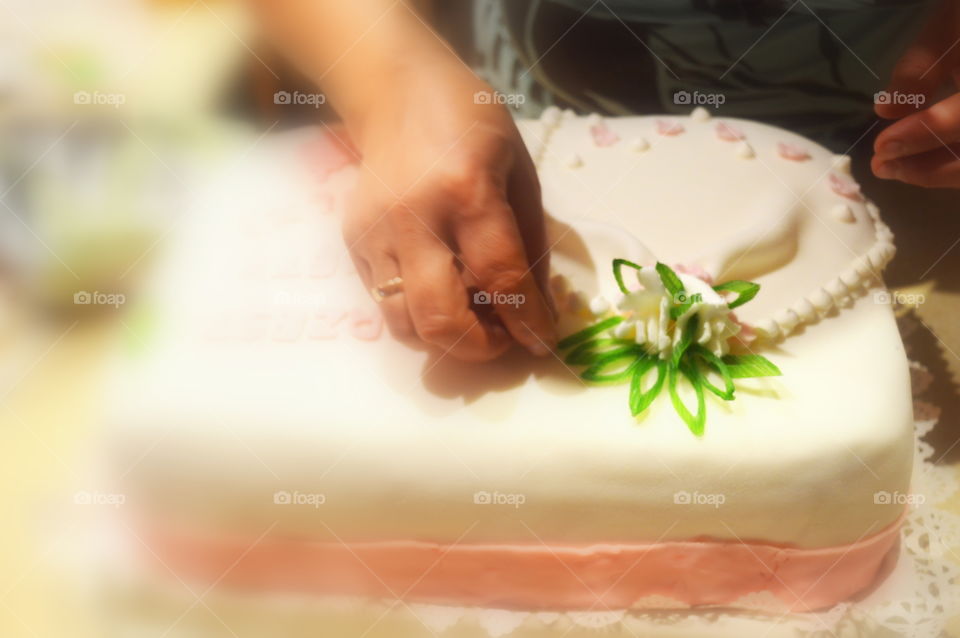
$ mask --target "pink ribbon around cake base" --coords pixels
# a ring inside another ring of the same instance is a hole
[[[854,597],[874,582],[887,554],[897,545],[902,518],[875,534],[850,545],[811,549],[791,548],[753,542],[713,541],[676,541],[645,544],[569,545],[442,544],[408,541],[340,543],[269,537],[262,539],[161,532],[155,529],[147,536],[154,554],[181,579],[247,590],[400,599],[408,602],[520,609],[603,610],[679,606],[736,606],[744,597],[772,595],[784,611],[810,611],[825,608]]]

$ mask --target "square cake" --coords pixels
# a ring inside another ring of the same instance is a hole
[[[268,139],[210,191],[179,229],[135,327],[145,343],[121,361],[120,402],[111,417],[110,449],[145,581],[174,581],[241,595],[240,616],[264,597],[377,601],[366,620],[381,623],[384,609],[420,605],[561,613],[662,609],[738,608],[776,613],[817,611],[854,598],[873,585],[896,546],[907,493],[914,450],[907,360],[880,273],[894,253],[891,233],[850,175],[850,160],[787,131],[759,123],[716,117],[699,108],[687,117],[584,117],[550,108],[537,120],[518,123],[539,171],[552,246],[552,286],[564,348],[540,361],[516,351],[488,364],[464,364],[437,350],[413,349],[390,338],[338,234],[345,200],[358,170],[332,131],[307,128]],[[305,635],[355,635],[319,612],[297,628]]]

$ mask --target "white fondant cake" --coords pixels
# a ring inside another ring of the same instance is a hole
[[[517,352],[486,365],[462,364],[439,352],[406,348],[388,337],[338,237],[343,198],[356,169],[322,170],[299,163],[303,145],[324,146],[316,130],[287,135],[269,142],[210,195],[181,234],[155,294],[156,328],[124,372],[123,404],[116,413],[113,445],[131,506],[146,539],[155,532],[165,563],[197,566],[188,550],[211,556],[217,538],[264,540],[272,553],[245,578],[328,594],[332,586],[270,571],[282,555],[324,554],[334,546],[353,548],[390,594],[414,601],[564,608],[587,604],[576,585],[545,587],[539,600],[511,578],[542,584],[556,559],[592,587],[615,592],[598,598],[604,606],[642,607],[652,599],[680,604],[737,604],[717,592],[757,593],[755,582],[740,592],[736,574],[699,588],[699,570],[742,546],[771,570],[760,590],[803,581],[818,593],[777,594],[788,608],[812,608],[866,587],[889,543],[858,568],[841,565],[845,583],[823,578],[829,565],[810,558],[842,555],[894,529],[903,503],[877,494],[908,494],[913,448],[909,380],[904,353],[878,272],[893,255],[892,236],[847,172],[849,163],[808,140],[773,127],[696,112],[694,117],[590,119],[552,109],[519,125],[539,169],[550,226],[561,335],[624,306],[611,271],[612,258],[677,265],[689,290],[711,280],[747,279],[761,285],[755,300],[737,309],[730,334],[716,330],[700,342],[723,355],[733,331],[780,368],[782,376],[737,381],[737,399],[727,402],[708,394],[705,434],[693,436],[664,393],[636,418],[630,413],[625,385],[589,385],[560,357],[535,360]],[[663,564],[678,565],[673,584],[632,582],[642,562],[617,566],[617,558],[654,547],[672,551]],[[664,336],[641,322],[626,322],[614,336],[650,345]],[[439,573],[396,591],[390,578],[401,564]],[[405,562],[418,547],[434,558],[425,563]],[[497,569],[498,561],[515,565],[510,579]],[[457,578],[476,581],[458,596]],[[792,582],[787,564],[805,574]]]

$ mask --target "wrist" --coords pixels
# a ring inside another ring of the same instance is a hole
[[[475,91],[489,89],[468,67],[444,47],[442,51],[422,51],[412,55],[406,53],[401,61],[392,61],[370,70],[364,87],[355,87],[349,99],[337,108],[355,142],[362,148],[369,142],[403,129],[416,130],[418,121],[439,123],[439,119],[447,120],[472,104]]]

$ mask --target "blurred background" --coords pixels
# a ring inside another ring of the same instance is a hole
[[[165,242],[221,157],[252,143],[271,126],[257,122],[257,83],[271,72],[257,60],[254,38],[242,7],[238,3],[110,0],[77,3],[61,0],[4,0],[0,5],[0,285],[0,434],[2,441],[0,504],[4,521],[0,537],[0,636],[103,636],[95,604],[77,593],[95,591],[93,583],[64,582],[62,564],[90,552],[83,526],[95,506],[71,491],[85,481],[83,462],[97,427],[108,355],[119,344],[136,340],[135,310],[138,288],[163,251]]]
[[[165,242],[224,158],[254,147],[264,134],[332,115],[326,106],[277,104],[273,95],[307,87],[260,39],[242,3],[223,0],[0,0],[0,285],[0,506],[5,524],[0,527],[0,636],[97,636],[94,607],[74,595],[52,566],[76,549],[74,532],[84,515],[82,499],[74,503],[76,516],[63,516],[64,490],[77,482],[78,465],[95,431],[110,350],[138,341],[137,290],[164,252]],[[870,144],[868,139],[854,151],[855,173],[896,234],[900,252],[888,271],[889,283],[923,301],[900,312],[909,354],[932,370],[935,380],[926,398],[943,410],[941,425],[933,436],[942,463],[957,465],[960,455],[958,440],[960,355],[960,195],[951,191],[927,192],[918,208],[917,189],[871,178],[864,168]],[[466,50],[470,1],[456,0],[425,10],[460,49]]]

